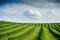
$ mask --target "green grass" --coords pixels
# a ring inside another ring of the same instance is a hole
[[[12,22],[0,21],[0,40],[60,40],[60,23],[18,23]]]

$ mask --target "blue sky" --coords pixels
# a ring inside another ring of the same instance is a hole
[[[0,20],[7,21],[16,22],[29,23],[41,23],[54,22],[60,22],[60,0],[4,0],[0,1]]]

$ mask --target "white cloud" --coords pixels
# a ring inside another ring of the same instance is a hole
[[[56,12],[56,10],[50,10],[48,13],[54,16],[54,18],[57,18],[59,13]]]
[[[54,10],[50,10],[49,13],[53,14],[57,14],[56,13]]]
[[[31,6],[23,4],[17,4],[19,5],[14,4],[12,5],[7,5],[1,9],[0,8],[0,13],[3,14],[1,18],[0,17],[0,21],[1,19],[4,20],[10,21],[23,22],[33,22],[33,21],[30,17],[29,19],[23,15],[25,13],[23,12],[30,11],[28,12],[32,15],[36,15],[31,17],[34,18],[36,17],[37,19],[39,15],[40,16],[41,16],[41,12],[39,11],[35,8]],[[35,20],[34,19],[34,21],[35,21]]]
[[[38,10],[34,9],[33,13],[34,11],[36,15],[41,17],[42,16],[42,12]]]
[[[53,18],[53,15],[54,15],[54,19],[56,19],[55,17],[56,17],[55,15],[57,15],[58,17],[57,12],[55,10],[51,10],[51,9],[42,9],[42,8],[37,8],[29,5],[26,5],[26,4],[12,4],[12,5],[7,5],[2,8],[0,8],[0,14],[3,14],[2,17],[0,17],[0,20],[14,21],[14,22],[31,22],[32,23],[32,22],[52,22],[52,19],[51,18]],[[30,14],[27,16],[26,13]],[[48,17],[51,16],[51,18]],[[25,12],[25,15],[24,15]],[[49,15],[52,14],[52,15]],[[47,16],[45,17],[45,16]],[[57,18],[59,20],[59,19]],[[60,12],[60,11],[59,11]],[[46,14],[47,13],[47,14]],[[60,16],[59,17],[60,17]],[[47,18],[46,17],[47,17]],[[31,19],[32,18],[32,19]],[[55,20],[56,21],[56,20]]]
[[[40,11],[35,8],[33,9],[34,8],[29,8],[27,11],[29,12],[27,13],[35,17],[40,18],[42,17],[42,15],[41,11]]]

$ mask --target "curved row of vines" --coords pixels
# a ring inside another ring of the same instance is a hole
[[[60,40],[60,23],[18,23],[8,22],[0,21],[0,40]]]

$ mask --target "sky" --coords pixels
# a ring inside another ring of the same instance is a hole
[[[17,22],[22,23],[52,23],[52,22],[56,23],[60,23],[60,0],[0,0],[0,20],[3,21]]]

